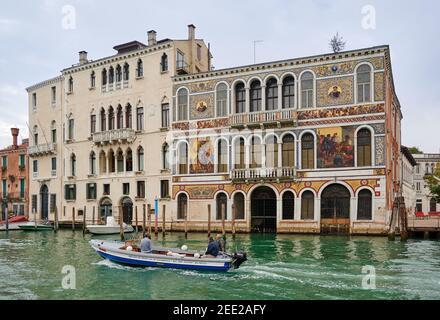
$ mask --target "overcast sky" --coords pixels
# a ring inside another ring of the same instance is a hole
[[[27,86],[58,75],[60,70],[77,62],[79,50],[87,50],[90,58],[94,59],[113,54],[113,45],[135,40],[146,42],[148,30],[155,29],[158,33],[158,38],[187,38],[187,24],[196,24],[198,37],[211,44],[216,69],[253,63],[253,40],[264,40],[257,45],[257,62],[263,62],[325,53],[329,52],[328,41],[338,31],[347,43],[347,50],[386,44],[390,44],[396,90],[403,108],[403,144],[422,148],[426,152],[440,152],[440,100],[435,93],[440,91],[440,69],[438,59],[440,55],[439,23],[440,2],[435,0],[427,1],[400,1],[384,0],[378,1],[332,0],[274,0],[170,1],[128,0],[124,1],[106,0],[17,0],[0,2],[0,147],[11,144],[10,126],[18,126],[21,130],[21,137],[27,137]],[[69,20],[71,9],[71,5],[76,11],[76,21]],[[376,10],[375,29],[371,14],[371,7]]]

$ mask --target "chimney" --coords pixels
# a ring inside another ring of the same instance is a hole
[[[195,31],[196,27],[192,24],[188,25],[188,40],[194,40],[195,38]]]
[[[13,139],[13,147],[17,147],[18,145],[18,141],[19,129],[17,128],[11,128],[11,131]]]
[[[157,44],[157,40],[156,35],[157,37],[157,32],[155,30],[152,30],[148,31],[148,46],[152,46]]]
[[[80,65],[88,63],[88,56],[87,58],[88,53],[86,51],[82,51],[80,52],[79,53],[79,61]]]

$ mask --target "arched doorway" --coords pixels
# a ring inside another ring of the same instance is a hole
[[[350,217],[350,193],[347,188],[339,184],[332,184],[324,189],[321,196],[321,233],[349,233]]]
[[[123,222],[126,224],[131,225],[133,220],[133,203],[131,199],[127,197],[123,199],[122,199],[121,203],[123,216]]]
[[[100,208],[100,222],[104,224],[106,223],[108,217],[112,216],[112,202],[109,198],[105,198],[101,201]]]
[[[48,220],[49,216],[49,191],[47,185],[43,185],[40,190],[40,196],[41,202],[40,200],[41,208],[41,218],[44,222],[44,220]]]
[[[252,232],[269,233],[275,233],[277,225],[277,200],[275,192],[271,188],[267,187],[259,187],[252,192],[251,201],[251,228]]]

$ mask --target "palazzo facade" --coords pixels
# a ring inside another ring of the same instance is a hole
[[[381,46],[353,51],[259,64],[174,77],[172,130],[167,138],[171,151],[173,180],[172,187],[173,210],[176,214],[174,227],[178,229],[205,230],[209,219],[213,228],[219,230],[224,223],[227,230],[231,230],[233,220],[237,231],[249,232],[312,233],[340,232],[354,234],[383,234],[387,232],[394,198],[401,193],[400,184],[401,108],[394,89],[389,47]]]

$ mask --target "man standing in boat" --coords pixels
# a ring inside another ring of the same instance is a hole
[[[142,254],[143,253],[152,253],[151,238],[152,237],[148,234],[145,234],[144,238],[142,240],[140,246]]]
[[[221,252],[225,252],[225,240],[221,234],[217,234],[216,239],[217,245],[218,243],[219,251]]]

